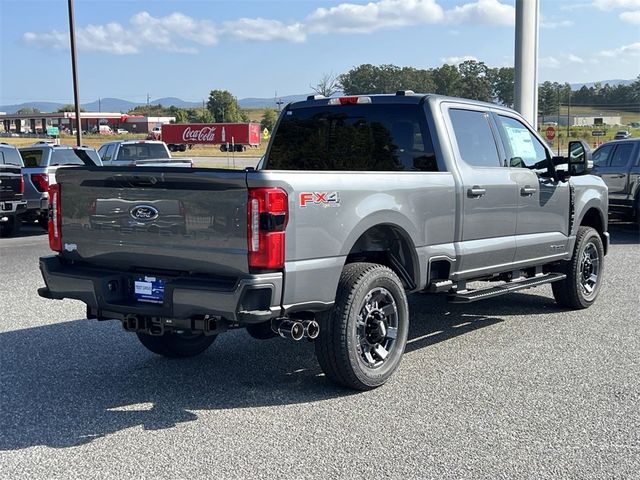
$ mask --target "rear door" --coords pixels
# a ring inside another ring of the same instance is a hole
[[[454,149],[463,184],[462,217],[462,229],[459,247],[461,261],[457,270],[465,276],[481,274],[512,263],[515,254],[516,212],[518,204],[517,191],[517,183],[510,177],[510,171],[501,165],[498,141],[487,110],[464,105],[464,107],[451,106],[447,108],[450,128],[454,135]]]
[[[516,117],[504,113],[494,116],[505,147],[505,164],[513,179],[517,182],[518,192],[518,205],[516,235],[516,249],[515,262],[522,262],[544,258],[561,257],[565,254],[568,240],[569,218],[569,183],[555,180],[550,170],[550,154],[539,139],[526,124]]]
[[[630,165],[635,156],[633,156],[635,144],[631,142],[623,142],[611,145],[612,148],[605,160],[598,155],[598,163],[593,165],[597,165],[595,173],[602,177],[607,185],[609,192],[609,198],[612,200],[627,200],[629,193],[629,175]],[[604,146],[603,149],[608,146]]]

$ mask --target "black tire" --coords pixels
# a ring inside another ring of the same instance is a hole
[[[0,236],[5,237],[9,237],[15,235],[19,232],[21,225],[21,219],[16,216],[11,216],[8,221],[0,224]]]
[[[37,218],[38,224],[44,231],[48,231],[48,227],[49,221],[48,216],[48,212],[43,213],[39,214]]]
[[[409,325],[408,306],[405,292],[401,282],[395,273],[385,266],[369,263],[353,263],[345,266],[340,278],[334,308],[317,316],[320,326],[320,335],[315,341],[316,356],[323,371],[329,379],[341,385],[358,390],[369,390],[383,385],[399,366],[406,344]],[[382,357],[376,347],[381,347],[386,352]],[[366,318],[359,315],[367,311]]]
[[[138,339],[147,349],[156,354],[171,358],[183,358],[195,356],[205,351],[216,339],[217,335],[206,336],[203,334],[196,334],[188,332],[182,333],[169,333],[159,336],[155,336],[142,333],[137,333]]]
[[[561,281],[552,283],[552,289],[555,300],[561,306],[573,309],[581,309],[588,308],[595,301],[601,287],[604,270],[604,250],[601,238],[596,230],[590,227],[581,226],[578,230],[573,254],[571,260],[564,263],[560,269],[561,273],[565,273],[567,277]]]

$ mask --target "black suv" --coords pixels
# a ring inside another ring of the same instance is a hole
[[[20,154],[16,147],[4,143],[0,143],[0,236],[8,236],[18,232],[21,222],[20,215],[26,211],[26,202],[23,198],[24,187],[24,183],[21,171],[23,166],[23,162]]]

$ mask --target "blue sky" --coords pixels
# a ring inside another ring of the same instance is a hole
[[[171,96],[194,101],[205,99],[211,89],[228,89],[239,98],[306,93],[326,73],[340,74],[361,63],[384,64],[430,68],[472,57],[491,66],[513,66],[515,0],[390,0],[352,1],[282,0],[225,1],[155,0],[75,0],[81,102],[93,101],[99,97],[114,97],[143,102],[148,92],[152,98]],[[539,81],[582,82],[614,78],[631,79],[640,74],[640,0],[540,0]],[[66,0],[0,0],[0,105],[36,100],[64,102],[72,101]]]

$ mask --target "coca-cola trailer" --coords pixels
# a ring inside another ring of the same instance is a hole
[[[261,135],[260,124],[256,123],[210,123],[208,124],[166,124],[162,125],[162,141],[168,144],[183,144],[187,145],[200,144],[207,144],[220,145],[221,151],[242,151],[246,150],[247,146],[256,147],[260,146]]]

